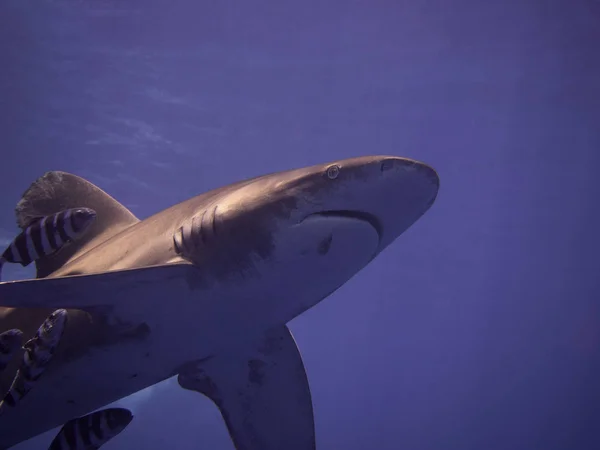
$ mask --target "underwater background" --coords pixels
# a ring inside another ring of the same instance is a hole
[[[357,156],[386,153],[424,161],[439,171],[441,191],[431,210],[367,267],[332,296],[290,323],[305,363],[312,390],[318,449],[596,450],[600,448],[600,225],[598,173],[600,163],[600,5],[599,1],[517,0],[490,2],[470,0],[200,1],[2,0],[0,8],[0,241],[5,246],[17,232],[13,210],[23,191],[46,170],[73,172],[100,186],[141,218],[207,190],[257,175]],[[116,403],[133,411],[136,419],[105,449],[234,449],[219,411],[206,397],[181,389],[173,378]],[[57,429],[14,447],[18,450],[46,449]],[[34,270],[5,267],[4,279],[31,277]]]

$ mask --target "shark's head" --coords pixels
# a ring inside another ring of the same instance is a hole
[[[312,306],[342,285],[408,228],[431,207],[436,197],[439,186],[438,175],[430,166],[413,160],[390,156],[374,156],[350,159],[263,176],[227,187],[214,193],[177,231],[174,238],[176,251],[199,266],[201,276],[210,281],[233,280],[248,297],[260,296],[269,302],[275,315],[287,320]]]

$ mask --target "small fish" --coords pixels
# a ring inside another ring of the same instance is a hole
[[[60,249],[63,245],[76,239],[82,235],[96,219],[96,212],[88,208],[72,208],[52,215],[39,218],[24,229],[11,243],[0,257],[0,271],[4,262],[17,263],[26,266],[42,257],[50,255]]]
[[[49,450],[96,450],[124,430],[133,418],[133,414],[128,409],[120,408],[108,408],[91,413],[85,416],[68,421],[62,428],[50,445]]]
[[[22,332],[17,329],[12,329],[4,332],[0,334],[0,372],[4,371],[9,362],[11,361],[16,352],[20,349],[22,342]]]
[[[55,351],[61,339],[65,329],[67,321],[67,312],[64,308],[55,311],[45,320],[37,331],[35,336],[24,344],[24,352],[20,367],[16,374],[11,386],[8,392],[0,404],[0,414],[2,414],[7,406],[12,407],[16,406],[21,399],[29,392],[45,370]]]

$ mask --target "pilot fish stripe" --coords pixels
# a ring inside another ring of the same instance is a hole
[[[77,450],[98,449],[112,438],[121,432],[131,421],[133,417],[129,410],[122,408],[108,408],[110,409],[101,410],[76,419],[71,420],[66,423],[50,445],[49,450]]]
[[[30,340],[24,345],[25,351],[23,363],[27,369],[26,375],[31,379],[35,380],[39,375],[40,370],[43,370],[49,361],[60,341],[65,329],[67,318],[67,311],[63,309],[59,309],[54,312],[44,321],[42,325],[37,331],[35,337]]]
[[[17,372],[10,388],[0,405],[0,414],[6,406],[14,407],[28,393],[45,370],[54,353],[60,341],[65,329],[67,320],[67,311],[63,309],[59,309],[54,312],[45,320],[36,333],[36,335],[22,346],[25,350],[20,368]]]
[[[57,250],[65,243],[73,240],[76,236],[78,229],[77,225],[73,219],[72,210],[67,210],[56,214],[42,218],[29,226],[16,237],[2,255],[2,259],[7,262],[16,263],[26,266],[32,262]]]
[[[22,340],[22,332],[17,329],[12,329],[4,332],[0,334],[0,373],[4,370],[8,364],[12,359],[16,352],[21,346]]]

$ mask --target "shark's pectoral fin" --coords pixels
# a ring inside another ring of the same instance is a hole
[[[122,304],[129,300],[139,301],[143,298],[147,300],[165,292],[181,292],[194,289],[194,280],[197,275],[197,269],[189,263],[175,263],[164,265],[122,270],[118,270],[91,274],[4,282],[0,282],[0,306],[9,307],[32,307],[81,309],[86,310],[101,306]]]
[[[237,450],[315,450],[314,419],[310,389],[301,356],[292,335],[285,325],[272,330],[252,349],[216,356],[187,364],[179,371],[178,382],[184,388],[205,394],[218,406]]]
[[[62,428],[50,445],[49,450],[97,450],[111,439],[124,430],[133,418],[131,411],[123,408],[109,408],[93,412],[93,413],[68,421]]]

